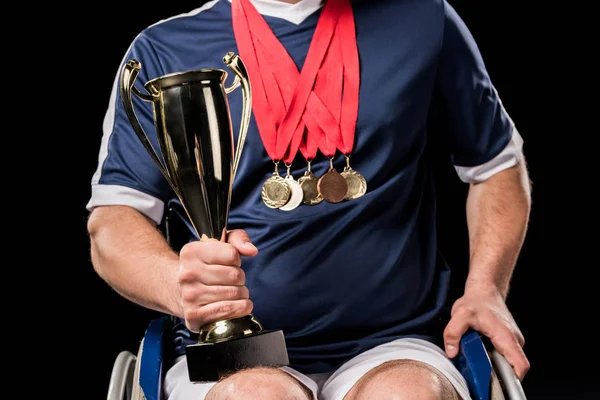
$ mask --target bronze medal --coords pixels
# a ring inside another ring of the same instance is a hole
[[[262,188],[261,195],[263,201],[269,208],[279,208],[285,205],[289,200],[291,193],[290,187],[282,177],[275,171],[272,176],[265,181]]]
[[[338,203],[344,200],[348,193],[348,183],[344,177],[338,173],[335,169],[331,168],[328,172],[323,175],[318,181],[317,188],[320,195],[325,201],[332,203]]]

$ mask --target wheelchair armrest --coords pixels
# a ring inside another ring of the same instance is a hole
[[[117,357],[113,365],[108,391],[107,400],[117,400],[130,399],[132,393],[136,356],[128,351],[122,351]]]
[[[141,347],[139,367],[140,368],[139,379],[139,384],[146,400],[161,400],[162,396],[163,375],[165,368],[164,334],[172,325],[172,317],[164,316],[152,320],[146,330]]]
[[[459,355],[455,358],[454,363],[465,379],[473,400],[493,400],[498,397],[510,400],[527,400],[521,385],[512,368],[501,354],[486,344],[478,332],[470,331],[461,338]]]

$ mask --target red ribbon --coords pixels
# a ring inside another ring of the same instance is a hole
[[[290,165],[299,149],[308,161],[315,159],[318,148],[326,157],[333,157],[337,149],[348,156],[353,148],[358,106],[360,71],[353,11],[348,0],[328,0],[322,11],[302,71],[298,71],[296,65],[263,18],[248,0],[232,0],[233,26],[240,56],[246,65],[253,91],[253,110],[261,138],[269,157],[276,162],[283,161]]]

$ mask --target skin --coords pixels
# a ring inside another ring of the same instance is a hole
[[[201,326],[220,320],[245,316],[253,310],[245,282],[244,271],[240,268],[242,256],[253,257],[259,252],[243,231],[232,231],[228,234],[227,242],[204,238],[199,241],[186,244],[177,255],[170,247],[154,223],[134,209],[126,206],[106,206],[95,209],[89,217],[88,227],[91,243],[91,259],[96,272],[122,296],[145,307],[183,318],[191,331],[197,332]]]
[[[513,367],[518,377],[522,380],[531,366],[523,350],[524,338],[507,307],[505,301],[508,294],[511,277],[524,240],[529,219],[531,204],[531,189],[525,161],[521,160],[517,166],[498,173],[482,183],[470,185],[466,208],[470,247],[470,268],[465,287],[464,295],[456,301],[452,308],[451,318],[444,332],[444,337],[447,355],[452,358],[458,354],[458,342],[467,329],[471,328],[490,338],[493,345]]]

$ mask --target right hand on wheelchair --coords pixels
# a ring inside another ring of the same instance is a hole
[[[234,230],[227,233],[227,241],[220,241],[203,236],[200,241],[191,242],[183,246],[180,252],[180,261],[178,279],[181,296],[181,305],[187,328],[191,331],[197,333],[202,326],[220,320],[242,317],[251,313],[253,305],[249,298],[249,292],[245,284],[245,274],[241,267],[241,256],[252,257],[259,252],[251,242],[246,232],[242,230]]]

